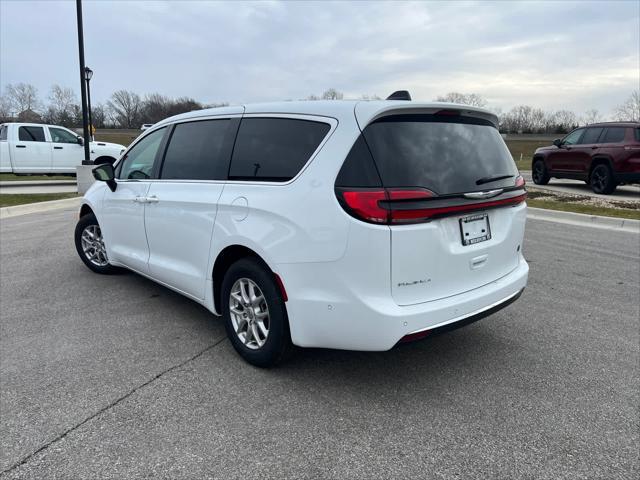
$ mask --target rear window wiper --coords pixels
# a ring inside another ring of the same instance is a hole
[[[505,179],[514,177],[514,175],[510,174],[503,174],[505,175],[500,175],[488,177],[484,177],[479,179],[475,182],[477,184],[475,185],[480,185],[491,182]]]

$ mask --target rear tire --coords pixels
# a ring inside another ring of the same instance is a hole
[[[540,159],[533,162],[532,169],[532,178],[535,184],[544,185],[548,184],[550,177],[544,161]]]
[[[104,274],[110,274],[117,273],[119,269],[109,264],[108,259],[100,226],[94,214],[90,213],[85,215],[80,218],[75,228],[74,237],[76,249],[81,259],[89,269],[97,273]]]
[[[259,260],[252,258],[243,258],[232,264],[223,279],[221,290],[221,306],[226,332],[234,348],[242,358],[252,365],[265,368],[275,366],[289,356],[292,350],[288,319],[285,304],[272,272]]]
[[[611,194],[617,187],[611,168],[606,164],[600,164],[595,166],[590,176],[590,185],[593,192],[599,194]]]

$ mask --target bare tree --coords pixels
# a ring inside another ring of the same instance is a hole
[[[463,104],[472,106],[481,107],[485,107],[487,104],[486,100],[479,94],[472,93],[468,94],[456,92],[450,92],[443,96],[438,96],[436,101],[443,102]]]
[[[5,95],[8,99],[9,104],[12,110],[19,114],[23,112],[30,111],[36,112],[40,107],[40,103],[38,97],[38,93],[36,87],[30,84],[19,83],[17,84],[7,84],[5,91]]]
[[[169,116],[170,105],[172,100],[158,93],[148,95],[145,97],[141,111],[141,117],[142,123],[155,123]]]
[[[53,85],[50,92],[49,96],[50,106],[52,106],[58,111],[67,111],[71,110],[73,105],[77,103],[77,99],[74,92],[71,88],[63,87],[57,85]]]
[[[0,98],[0,123],[10,121],[13,117],[12,113],[11,103],[7,95],[2,95]]]
[[[45,121],[49,123],[59,124],[64,126],[71,127],[75,126],[74,119],[74,107],[77,103],[77,99],[74,92],[71,88],[62,87],[58,85],[52,85],[49,97],[49,105],[45,114]]]
[[[124,90],[118,90],[112,94],[111,98],[107,103],[110,113],[115,124],[122,128],[133,128],[138,126],[142,101],[138,94]]]
[[[597,109],[590,109],[585,112],[583,119],[583,124],[587,125],[600,122],[602,119],[602,117]]]
[[[92,120],[94,127],[99,128],[104,128],[106,123],[106,110],[103,104],[99,103],[92,105]]]
[[[575,113],[567,110],[561,110],[554,113],[554,118],[555,128],[554,133],[567,133],[575,127],[577,126],[578,122]]]
[[[322,99],[327,100],[339,100],[343,99],[344,95],[340,92],[333,88],[329,88],[329,89],[325,91],[322,95]]]
[[[626,101],[622,104],[617,106],[614,111],[614,118],[619,121],[640,121],[640,91],[634,91]]]

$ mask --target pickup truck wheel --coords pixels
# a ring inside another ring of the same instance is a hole
[[[549,183],[550,178],[545,164],[543,160],[539,159],[533,163],[532,170],[532,178],[535,184],[541,185],[545,185]]]
[[[92,213],[82,216],[79,220],[75,229],[75,243],[76,249],[81,259],[89,269],[97,273],[104,274],[109,274],[116,273],[118,269],[109,263],[101,230],[95,215]]]
[[[292,348],[290,337],[288,319],[285,304],[272,272],[257,259],[243,258],[234,263],[225,274],[221,290],[221,308],[227,334],[235,350],[249,363],[259,367],[270,367],[279,363],[288,356]]]
[[[598,164],[593,170],[590,177],[590,184],[593,191],[599,194],[611,194],[616,189],[617,185],[610,167],[606,164]]]

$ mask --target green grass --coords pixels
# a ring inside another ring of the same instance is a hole
[[[528,198],[527,205],[531,207],[570,212],[595,215],[622,218],[640,220],[640,210],[621,209],[602,207],[590,205],[579,204],[553,200],[544,200]]]
[[[551,141],[537,140],[506,139],[506,143],[514,159],[519,170],[531,170],[531,161],[534,153],[537,148],[550,145]],[[519,160],[522,154],[522,161]]]
[[[75,180],[75,175],[63,176],[65,175],[55,175],[51,176],[43,175],[17,175],[9,173],[0,173],[0,181],[23,181],[46,180]]]
[[[77,197],[78,193],[46,193],[42,194],[0,194],[0,207],[4,207],[27,204],[55,200]]]
[[[101,141],[114,143],[123,145],[127,146],[142,132],[134,130],[130,131],[120,132],[97,131],[95,137],[96,141]]]

